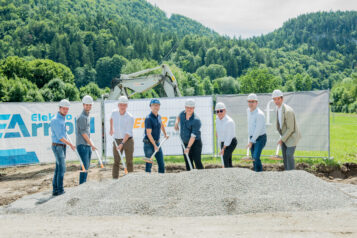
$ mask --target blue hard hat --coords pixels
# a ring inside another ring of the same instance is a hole
[[[160,101],[158,99],[154,98],[152,100],[151,98],[150,105],[151,106],[153,104],[159,104],[160,106]]]

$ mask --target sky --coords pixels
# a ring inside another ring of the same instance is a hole
[[[268,33],[282,26],[284,22],[291,18],[294,18],[302,14],[320,11],[353,10],[357,10],[357,0],[146,0],[166,12],[168,17],[174,13],[186,16],[197,21],[223,35],[233,36],[247,38]]]

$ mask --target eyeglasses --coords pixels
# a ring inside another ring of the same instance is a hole
[[[219,113],[223,113],[224,112],[223,108],[222,110],[216,110],[217,115]]]
[[[248,101],[248,103],[255,103],[257,101]]]

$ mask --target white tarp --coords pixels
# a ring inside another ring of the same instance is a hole
[[[297,149],[305,151],[328,151],[329,135],[329,91],[312,91],[310,92],[290,92],[284,93],[284,102],[294,109],[298,126],[301,132],[302,137],[297,147]],[[244,148],[247,143],[247,95],[217,95],[217,102],[224,102],[227,108],[227,113],[233,118],[236,123],[236,133],[238,141],[238,145],[237,148]],[[258,107],[265,113],[268,139],[265,149],[275,149],[277,141],[279,140],[279,135],[276,129],[276,107],[271,97],[271,94],[258,94],[258,98],[259,102]]]
[[[166,132],[170,137],[168,141],[166,141],[163,147],[163,151],[164,155],[181,155],[182,151],[179,140],[178,133],[174,129],[175,120],[179,113],[184,110],[185,101],[189,98],[193,98],[196,102],[195,114],[197,114],[201,120],[202,124],[201,131],[203,147],[202,154],[212,154],[214,149],[213,144],[213,123],[212,100],[212,96],[205,96],[203,97],[190,97],[168,98],[160,98],[161,105],[159,113],[162,117],[163,122],[166,126]],[[135,99],[129,101],[128,107],[127,111],[133,115],[135,120],[133,129],[134,149],[134,156],[144,156],[143,148],[144,124],[145,117],[151,112],[149,105],[150,99]],[[118,109],[118,101],[109,100],[104,103],[105,120],[106,150],[106,156],[113,156],[112,146],[113,140],[111,136],[109,135],[111,114],[114,109]]]
[[[0,166],[9,166],[19,164],[44,163],[55,162],[55,158],[51,148],[51,139],[50,120],[57,115],[58,109],[58,102],[54,103],[0,103]],[[90,112],[91,138],[97,147],[100,154],[102,150],[102,137],[101,108],[100,102],[94,102],[91,113]],[[69,112],[66,117],[66,124],[67,132],[73,143],[76,141],[75,134],[75,120],[83,110],[83,106],[81,102],[71,102],[71,106]],[[73,151],[68,146],[66,160],[78,160]],[[95,158],[94,152],[92,158]]]

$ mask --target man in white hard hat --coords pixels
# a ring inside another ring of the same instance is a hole
[[[65,193],[63,186],[63,182],[64,174],[66,170],[65,160],[66,154],[66,145],[70,146],[73,151],[77,148],[67,140],[65,121],[65,118],[69,110],[70,104],[68,100],[64,99],[59,102],[59,111],[56,116],[56,117],[52,119],[50,123],[52,144],[52,150],[55,156],[56,160],[56,165],[54,173],[53,182],[53,190],[52,195],[57,196]]]
[[[233,167],[232,164],[232,154],[235,149],[237,145],[237,141],[235,131],[235,123],[232,118],[227,115],[225,103],[219,102],[216,105],[215,109],[217,117],[216,120],[216,134],[217,140],[221,147],[221,149],[220,153],[223,157],[224,167],[226,168]]]
[[[253,165],[255,172],[259,172],[263,171],[263,167],[260,159],[261,153],[266,144],[267,140],[265,120],[265,116],[262,110],[258,108],[258,98],[256,94],[251,94],[247,96],[248,108],[248,124],[249,142],[247,146],[251,150],[251,154],[253,159]]]
[[[117,149],[119,149],[121,153],[125,152],[126,164],[128,172],[133,172],[133,160],[134,146],[133,133],[134,117],[127,111],[129,99],[125,96],[120,96],[118,103],[118,109],[113,111],[111,116],[110,123],[110,135],[115,137],[114,138],[118,144],[118,148],[114,148],[117,147],[113,141],[113,147],[114,163],[113,167],[112,174],[113,179],[118,179],[119,177],[120,161],[121,159]]]
[[[186,170],[189,171],[190,169],[188,162],[188,158],[185,156],[188,154],[192,164],[193,168],[200,169],[204,169],[203,165],[201,161],[202,146],[201,135],[201,121],[199,117],[194,113],[195,107],[195,102],[192,98],[185,101],[185,110],[180,113],[176,119],[175,126],[175,130],[180,130],[180,136],[185,147],[184,154],[185,161],[186,165]],[[180,128],[178,127],[180,123]]]
[[[281,138],[278,142],[281,146],[283,158],[284,168],[286,170],[291,170],[295,169],[295,164],[294,155],[297,144],[301,137],[297,124],[294,112],[292,108],[284,103],[283,93],[279,90],[273,90],[272,97],[277,107],[277,120],[276,124],[278,132],[281,136]]]
[[[83,111],[79,116],[76,121],[76,144],[78,153],[81,159],[86,170],[86,172],[80,172],[79,184],[86,182],[87,178],[87,170],[89,169],[92,151],[97,150],[90,139],[90,121],[89,114],[92,108],[93,103],[93,99],[90,95],[85,95],[82,100],[83,106]]]

